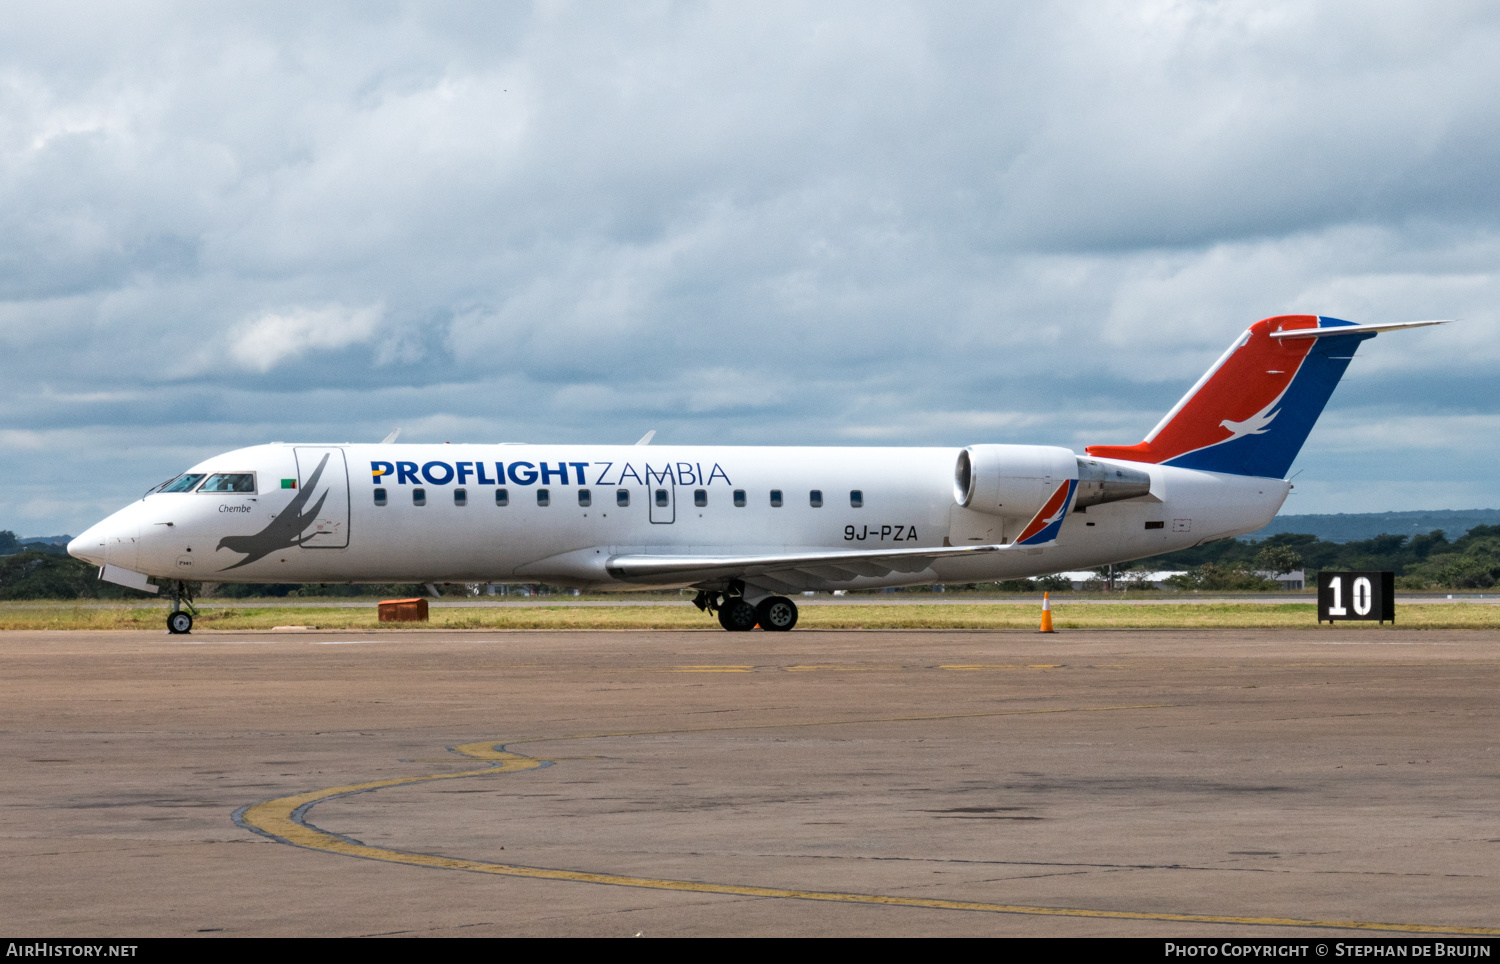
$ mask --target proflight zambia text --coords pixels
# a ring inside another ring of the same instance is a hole
[[[409,461],[374,461],[370,462],[372,482],[377,485],[397,484],[434,485],[459,484],[495,485],[508,483],[520,486],[536,484],[589,485],[624,485],[631,482],[644,486],[663,484],[712,486],[717,480],[732,486],[730,478],[717,462],[708,468],[697,462],[677,462],[658,465],[611,462],[531,461],[500,462],[460,461],[453,463],[435,460],[420,464]]]

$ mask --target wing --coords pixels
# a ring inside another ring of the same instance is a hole
[[[794,591],[866,577],[880,578],[895,573],[917,573],[926,569],[936,560],[1004,551],[1007,547],[996,545],[935,548],[875,550],[858,552],[814,551],[756,554],[713,554],[691,555],[636,554],[612,556],[604,564],[610,577],[621,581],[648,583],[665,581],[698,583],[727,578],[751,579],[758,583],[780,591]]]
[[[622,554],[605,559],[603,569],[615,580],[645,584],[666,582],[697,584],[720,582],[726,579],[743,579],[783,592],[825,588],[862,578],[883,578],[896,573],[923,573],[938,559],[955,559],[1022,548],[1033,549],[1054,544],[1077,488],[1078,480],[1069,480],[1046,503],[1011,544],[856,551],[797,551],[770,553]]]

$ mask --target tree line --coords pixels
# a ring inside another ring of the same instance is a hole
[[[1265,571],[1282,572],[1305,569],[1309,586],[1316,581],[1316,573],[1323,570],[1392,571],[1397,575],[1397,588],[1408,590],[1485,589],[1494,586],[1500,577],[1500,526],[1479,525],[1452,542],[1441,529],[1415,536],[1382,535],[1366,540],[1341,543],[1326,542],[1312,535],[1281,533],[1260,541],[1224,540],[1161,556],[1151,562],[1153,568],[1181,568],[1200,573],[1206,566],[1223,573]]]

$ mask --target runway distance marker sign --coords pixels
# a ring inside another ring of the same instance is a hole
[[[1394,572],[1355,572],[1321,571],[1318,577],[1318,620],[1333,622],[1337,620],[1394,621]]]

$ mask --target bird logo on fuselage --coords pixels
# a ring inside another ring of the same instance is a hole
[[[223,537],[215,550],[227,548],[234,552],[245,553],[247,557],[219,571],[225,571],[253,563],[275,551],[301,545],[304,541],[303,534],[312,524],[320,512],[329,493],[327,489],[307,513],[301,512],[314,492],[321,475],[329,460],[329,455],[325,454],[305,484],[283,510],[261,531],[252,535]]]

